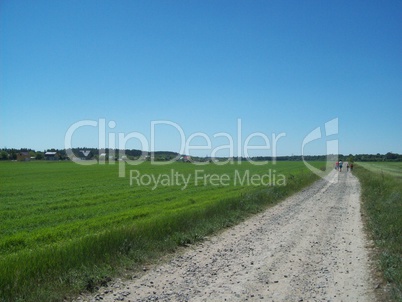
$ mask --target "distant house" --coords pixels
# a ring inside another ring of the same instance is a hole
[[[44,154],[45,160],[56,160],[58,159],[58,155],[57,152],[47,152]]]
[[[186,162],[192,162],[192,160],[191,156],[183,155],[185,156],[181,156],[179,160],[179,161]]]
[[[20,152],[18,153],[17,154],[17,161],[29,161],[31,156],[30,156],[29,152]]]

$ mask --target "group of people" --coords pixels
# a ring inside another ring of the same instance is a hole
[[[337,161],[335,165],[335,169],[339,171],[340,172],[342,172],[343,163],[341,159],[340,161]],[[353,163],[349,164],[349,161],[347,164],[347,171],[349,171],[349,168],[351,172],[353,169]]]

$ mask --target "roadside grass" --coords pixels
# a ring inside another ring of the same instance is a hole
[[[353,173],[359,178],[362,186],[362,190],[363,210],[367,217],[366,224],[378,251],[378,258],[381,272],[385,281],[389,284],[390,290],[390,298],[396,301],[402,301],[402,172],[395,176],[396,167],[400,167],[401,163],[383,163],[379,166],[376,162],[372,165],[368,163],[359,163]],[[384,169],[393,173],[383,172]]]
[[[256,166],[248,164],[219,166],[212,164],[202,167],[203,175],[232,173],[236,170],[242,173],[263,174],[274,167],[276,174],[281,173],[286,176],[286,186],[253,186],[246,183],[239,185],[211,185],[193,180],[184,191],[178,186],[166,186],[153,190],[148,186],[129,185],[128,178],[117,178],[117,166],[81,166],[70,163],[42,163],[1,163],[0,176],[2,180],[0,195],[0,301],[60,301],[86,290],[92,291],[126,269],[140,266],[173,251],[178,247],[193,243],[212,233],[235,224],[307,186],[317,179],[301,162],[278,163],[274,166]],[[146,163],[138,168],[143,174],[168,173],[173,169],[187,175],[194,173],[195,165],[178,163],[165,167],[156,167]],[[315,167],[322,167],[324,163],[314,162]]]

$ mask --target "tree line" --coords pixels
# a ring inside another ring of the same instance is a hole
[[[341,154],[335,155],[312,155],[304,156],[298,155],[270,157],[272,156],[264,156],[252,157],[251,159],[255,161],[299,161],[303,160],[312,161],[326,161],[328,156],[328,160],[340,160],[352,162],[380,162],[384,161],[391,162],[398,162],[402,161],[402,154],[390,152],[384,154],[354,154],[345,155]],[[160,161],[173,159],[181,155],[177,154],[179,153],[167,151],[145,152],[144,153],[140,150],[132,149],[121,150],[113,149],[106,149],[100,150],[96,148],[89,148],[85,147],[81,148],[74,148],[70,150],[75,157],[83,160],[98,159],[104,157],[109,160],[118,160],[118,157],[123,155],[130,159],[137,158],[144,155],[148,158],[152,158]],[[66,149],[49,149],[42,151],[37,151],[32,149],[26,148],[17,149],[13,148],[3,148],[0,152],[0,160],[16,160],[20,159],[39,160],[45,160],[47,152],[54,152],[55,159],[60,160],[70,160]],[[233,157],[232,160],[237,161],[244,161],[248,158],[240,157]],[[191,157],[195,160],[203,161],[206,158],[196,157]]]
[[[176,157],[178,153],[166,151],[150,152],[142,152],[141,150],[131,149],[122,150],[114,149],[101,149],[84,147],[82,148],[75,148],[67,150],[63,149],[49,149],[42,151],[38,151],[28,148],[14,149],[16,148],[3,148],[0,152],[0,160],[42,160],[46,159],[46,154],[50,152],[54,153],[53,159],[62,160],[69,160],[71,156],[80,159],[85,160],[98,159],[102,157],[108,160],[118,159],[118,156],[125,156],[130,159],[137,158],[141,156],[153,157],[157,160],[169,160]]]

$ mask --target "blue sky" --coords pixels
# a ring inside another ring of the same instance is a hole
[[[151,143],[151,121],[169,121],[179,126],[189,145],[206,145],[206,139],[197,134],[202,133],[213,142],[210,149],[193,150],[194,155],[209,155],[211,149],[228,145],[228,138],[213,136],[217,133],[225,133],[234,138],[236,156],[238,144],[243,148],[246,138],[254,133],[263,133],[269,140],[271,150],[252,150],[252,155],[272,155],[272,135],[287,134],[278,140],[275,151],[277,155],[301,154],[303,138],[319,126],[323,137],[307,145],[304,154],[325,154],[328,140],[338,140],[339,152],[344,154],[402,152],[402,1],[56,1],[16,1],[0,1],[0,147],[15,148],[25,147],[35,149],[64,148],[66,133],[71,126],[81,121],[96,121],[98,126],[105,120],[105,143],[119,145],[118,133],[127,138],[133,133],[140,133]],[[184,143],[177,128],[162,123],[154,128],[155,150],[179,151]],[[76,130],[72,137],[72,147],[97,147],[99,143],[99,127],[85,126]],[[326,137],[324,124],[338,117],[339,133]],[[133,139],[126,141],[125,148],[141,148],[140,140]],[[257,134],[248,144],[262,146],[267,143]],[[239,118],[241,122],[240,141],[238,130]],[[216,154],[226,156],[227,149]],[[115,123],[115,128],[108,127],[111,121]]]

